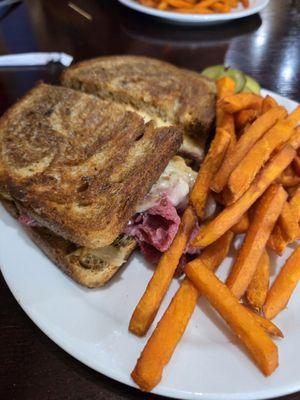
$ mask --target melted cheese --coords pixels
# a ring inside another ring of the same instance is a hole
[[[183,142],[179,150],[180,154],[185,154],[189,155],[199,161],[202,161],[204,157],[204,143],[200,143],[195,139],[191,137],[184,133],[183,138]]]
[[[205,141],[201,142],[201,139],[197,140],[193,138],[186,133],[183,133],[183,142],[179,150],[179,153],[187,154],[199,161],[202,161],[204,157],[204,151]],[[128,110],[126,111],[131,111],[136,113],[143,118],[145,123],[150,121],[154,121],[157,128],[163,127],[172,126],[173,124],[156,115],[151,115],[147,112],[140,109],[136,109],[132,106],[127,104],[123,106]]]
[[[142,212],[158,204],[158,203],[163,196],[167,197],[175,207],[185,203],[187,201],[187,197],[196,179],[197,173],[188,166],[180,156],[174,156],[169,163],[157,182],[152,187],[150,191],[146,196],[144,200],[139,206],[136,211],[138,212]]]
[[[110,265],[116,266],[120,266],[125,263],[126,259],[127,251],[125,247],[116,247],[111,245],[100,248],[92,249],[84,247],[80,248],[71,254],[79,257],[80,259],[84,260],[84,257],[89,256],[94,256]]]
[[[162,127],[164,127],[172,125],[168,122],[167,122],[158,116],[154,115],[151,115],[145,111],[140,109],[136,109],[132,106],[127,104],[124,106],[127,111],[131,111],[136,113],[143,118],[145,123],[149,122],[150,121],[154,121],[157,128]]]

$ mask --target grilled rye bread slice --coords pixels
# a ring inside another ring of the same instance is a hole
[[[181,125],[188,134],[203,135],[207,134],[211,128],[215,117],[215,83],[195,72],[178,68],[168,63],[150,58],[135,56],[111,56],[98,58],[78,63],[65,70],[62,76],[62,85],[86,92],[95,94],[101,98],[109,98],[135,107],[137,111],[147,112],[153,118],[158,117],[169,124]]]
[[[99,249],[95,250],[79,247],[73,243],[55,234],[45,227],[33,226],[23,226],[28,235],[47,256],[63,271],[79,284],[89,288],[101,287],[113,276],[128,259],[136,247],[136,242],[133,238],[122,235],[114,241],[112,245]],[[6,210],[15,218],[19,218],[20,214],[18,209],[13,202],[2,198],[1,201]]]
[[[110,244],[118,237],[135,211],[137,206],[160,176],[172,156],[176,153],[182,142],[182,132],[177,128],[172,127],[156,128],[152,122],[145,124],[141,117],[118,104],[67,88],[40,84],[30,92],[6,113],[0,120],[0,130],[2,138],[2,165],[5,172],[5,183],[12,198],[21,204],[29,215],[56,234],[74,243],[91,248],[99,248]]]

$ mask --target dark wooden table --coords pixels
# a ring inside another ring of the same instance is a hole
[[[113,0],[73,0],[93,16],[93,20],[89,21],[73,11],[65,0],[32,0],[7,10],[0,10],[0,54],[35,51],[63,51],[74,56],[75,60],[108,54],[140,54],[160,58],[184,67],[199,70],[208,65],[222,63],[242,69],[258,80],[264,87],[296,100],[300,101],[300,0],[271,0],[269,7],[260,14],[224,25],[202,28],[189,28],[164,24],[123,8]],[[144,394],[109,379],[82,365],[49,340],[29,319],[15,301],[4,281],[0,275],[0,399],[13,400],[80,400],[158,399],[158,396]],[[57,82],[61,67],[54,64],[43,68],[0,70],[0,114],[40,79],[50,82]],[[287,400],[300,399],[300,393],[281,398]]]

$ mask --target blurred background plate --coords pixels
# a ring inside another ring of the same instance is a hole
[[[259,12],[269,4],[269,0],[250,0],[250,6],[246,9],[240,4],[237,9],[228,13],[220,14],[216,13],[207,15],[203,14],[186,14],[167,11],[162,11],[157,9],[144,6],[136,0],[117,0],[122,4],[130,8],[148,15],[165,20],[167,22],[191,25],[211,25],[224,23],[235,19],[242,18],[255,14]]]

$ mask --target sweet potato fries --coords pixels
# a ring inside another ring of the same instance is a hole
[[[169,361],[173,353],[178,342],[183,334],[196,305],[199,295],[198,291],[186,277],[182,282],[171,302],[147,343],[140,357],[132,374],[133,379],[144,390],[150,390],[160,381],[164,367]],[[201,263],[207,268],[213,271],[219,266],[228,253],[233,237],[232,232],[228,231],[226,234],[213,244],[205,249],[201,255],[197,260],[197,263]],[[151,363],[151,368],[148,367]]]
[[[269,247],[281,255],[287,246],[300,238],[300,195],[298,163],[300,143],[300,107],[290,114],[270,96],[264,97],[251,93],[234,93],[234,81],[227,76],[217,80],[216,132],[190,195],[189,206],[183,215],[179,230],[170,248],[162,257],[131,319],[129,329],[137,335],[145,334],[153,320],[170,283],[180,259],[188,243],[198,249],[198,255],[184,266],[185,276],[173,298],[149,339],[132,373],[132,377],[142,390],[150,390],[160,382],[164,367],[169,361],[196,307],[199,296],[203,295],[227,323],[246,348],[257,365],[265,375],[269,375],[278,367],[278,350],[271,337],[284,337],[279,328],[271,321],[286,305],[300,278],[300,246],[295,249],[269,289],[270,267]],[[219,280],[214,273],[228,253],[235,236],[245,234],[240,248],[237,252],[232,268],[225,283]],[[219,203],[219,213],[205,220],[205,211],[209,195]],[[193,8],[200,2],[191,0],[166,0],[167,6]],[[204,0],[206,7],[221,8],[212,1]],[[197,217],[200,227],[197,234],[193,232]]]

